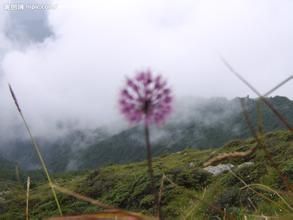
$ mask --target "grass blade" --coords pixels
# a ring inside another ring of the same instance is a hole
[[[40,151],[39,147],[34,138],[22,112],[19,105],[15,94],[10,84],[8,84],[10,92],[20,115],[29,134],[30,138],[30,139],[35,150],[41,163],[43,169],[47,178],[49,184],[58,209],[60,215],[62,216],[62,212],[60,204],[55,191],[53,187],[51,186],[53,185],[52,180],[49,174],[47,167]]]

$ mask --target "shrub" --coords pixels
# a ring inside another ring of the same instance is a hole
[[[254,164],[254,165],[242,167],[242,168],[236,170],[235,173],[236,175],[245,181],[245,183],[249,184],[259,182],[260,178],[266,173],[266,169],[265,165],[261,164]],[[231,174],[227,174],[227,176],[224,180],[224,184],[228,186],[234,186],[236,185],[243,186],[243,183],[237,178],[233,175]]]
[[[240,205],[240,199],[239,201],[240,193],[240,189],[237,187],[230,187],[232,188],[227,189],[219,195],[219,196],[216,203],[217,203],[219,207],[224,208],[232,207],[236,207]]]
[[[287,162],[282,170],[283,174],[287,176],[290,181],[293,181],[293,160],[291,160]]]
[[[202,169],[194,169],[190,170],[184,170],[181,172],[173,176],[174,180],[178,185],[188,188],[197,189],[195,190],[200,190],[207,186],[211,181],[212,174],[211,174],[206,171]]]

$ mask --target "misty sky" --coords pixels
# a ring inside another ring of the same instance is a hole
[[[117,96],[126,76],[131,76],[137,71],[149,68],[155,72],[163,74],[168,80],[177,99],[186,96],[202,97],[221,96],[229,98],[254,94],[230,72],[219,60],[219,53],[223,56],[250,82],[263,94],[284,79],[293,74],[293,0],[287,0],[159,0],[136,0],[50,1],[58,7],[47,11],[31,10],[9,12],[4,10],[4,5],[9,1],[1,0],[0,15],[0,135],[13,128],[21,128],[21,123],[7,89],[8,80],[13,86],[22,108],[34,131],[38,135],[53,131],[58,121],[69,121],[74,125],[77,121],[81,126],[96,127],[122,121],[117,108]],[[293,98],[292,81],[271,95],[282,95]],[[36,1],[23,0],[23,3],[34,2],[40,3],[49,1]]]

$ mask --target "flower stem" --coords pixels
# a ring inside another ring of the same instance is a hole
[[[147,151],[147,155],[148,171],[151,184],[151,189],[153,193],[154,197],[154,213],[156,216],[156,213],[160,220],[161,219],[161,215],[160,208],[158,202],[158,194],[156,190],[154,177],[152,165],[152,156],[150,140],[149,127],[147,122],[145,121],[144,125],[145,139]]]

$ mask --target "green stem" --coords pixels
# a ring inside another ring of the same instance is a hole
[[[145,139],[146,146],[147,150],[147,155],[148,171],[151,184],[151,188],[153,192],[154,198],[154,213],[155,215],[157,211],[158,218],[161,219],[161,215],[160,206],[158,203],[158,194],[155,187],[155,183],[153,171],[152,164],[152,156],[150,140],[149,127],[147,122],[145,121],[144,125]]]

